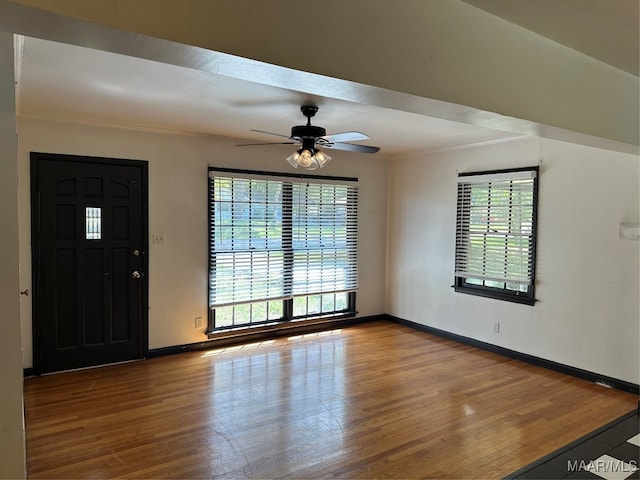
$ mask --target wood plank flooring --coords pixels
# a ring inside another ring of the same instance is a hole
[[[638,397],[480,350],[389,322],[374,322],[343,329],[208,351],[193,352],[130,363],[25,380],[28,477],[33,478],[493,478],[502,477],[634,409]]]

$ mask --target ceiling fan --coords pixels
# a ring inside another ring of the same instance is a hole
[[[322,127],[311,125],[311,119],[318,112],[318,106],[303,105],[300,110],[307,119],[306,125],[293,126],[290,136],[259,130],[250,130],[257,132],[286,138],[290,141],[262,143],[240,144],[236,146],[247,146],[281,144],[300,144],[301,148],[288,157],[287,161],[296,168],[300,166],[309,170],[313,170],[324,167],[332,158],[321,151],[318,147],[364,153],[375,153],[379,151],[379,147],[348,143],[349,142],[369,139],[367,135],[355,131],[326,135],[326,130]]]

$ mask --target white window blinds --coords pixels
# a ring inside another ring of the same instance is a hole
[[[503,282],[508,285],[530,285],[533,279],[534,265],[534,191],[537,171],[533,169],[501,173],[458,176],[455,264],[455,276],[466,279],[476,279],[497,282]]]
[[[352,185],[276,180],[265,178],[242,178],[211,171],[209,175],[210,207],[209,303],[211,308],[227,305],[290,298],[294,296],[357,290],[357,187]]]

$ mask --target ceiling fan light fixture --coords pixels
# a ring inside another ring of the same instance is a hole
[[[286,158],[287,162],[295,168],[299,167],[298,166],[300,155],[298,152],[295,152]]]
[[[329,161],[331,161],[332,157],[319,150],[317,150],[315,157],[318,164],[320,168],[324,167]]]
[[[308,170],[315,170],[322,167],[331,160],[331,157],[327,155],[323,152],[313,147],[309,148],[302,147],[285,159],[295,168],[299,166]]]
[[[298,150],[297,154],[299,152],[298,164],[303,167],[309,169],[314,169],[318,167],[311,168],[314,164],[314,155],[313,151],[305,148]]]

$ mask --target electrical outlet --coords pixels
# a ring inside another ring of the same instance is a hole
[[[152,243],[155,245],[160,245],[165,243],[165,234],[163,233],[156,233],[152,235]]]
[[[196,317],[195,320],[195,328],[198,329],[203,328],[203,318],[201,317]]]
[[[499,333],[500,331],[500,322],[494,322],[493,325],[493,333]]]

